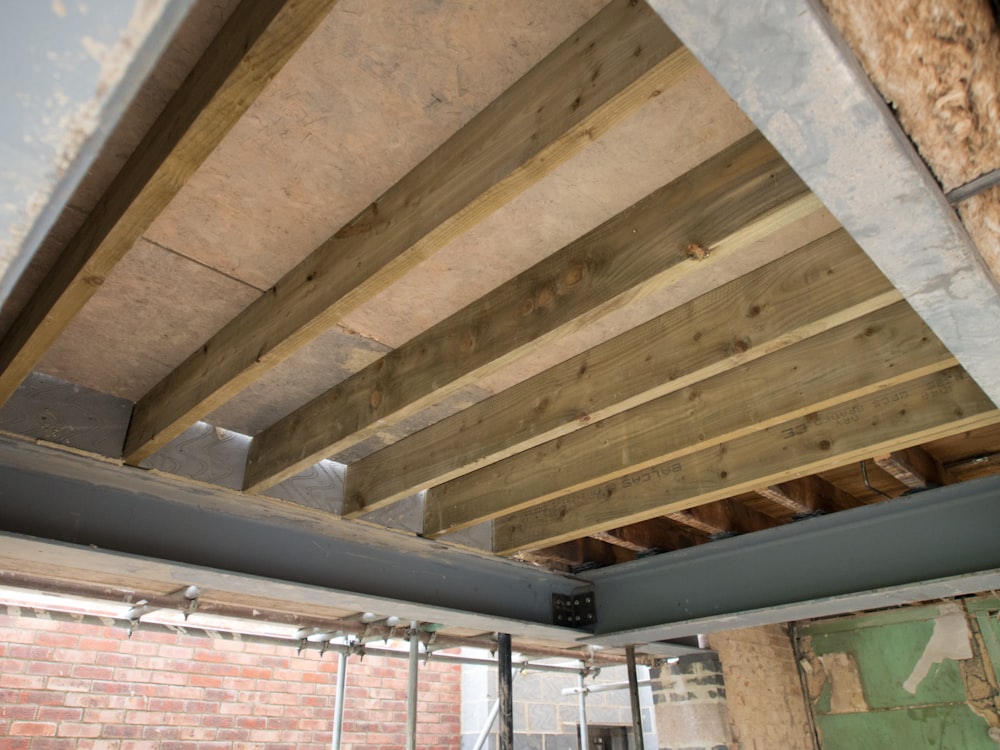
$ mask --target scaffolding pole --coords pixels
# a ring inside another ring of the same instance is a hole
[[[584,683],[587,672],[586,664],[581,664],[581,669],[578,675],[578,682],[579,728],[580,746],[581,750],[587,750],[589,746],[588,741],[588,735],[586,705],[586,698],[588,690]]]
[[[346,682],[347,663],[348,655],[347,651],[338,651],[337,687],[336,689],[334,723],[333,727],[332,750],[340,750],[342,740]]]
[[[512,668],[512,650],[511,635],[504,633],[498,633],[497,638],[498,709],[500,718],[499,737],[499,750],[513,750],[513,706],[512,685],[513,681]]]
[[[406,750],[416,750],[417,710],[417,705],[419,658],[419,650],[420,644],[418,622],[412,620],[409,633],[408,690],[406,737]]]

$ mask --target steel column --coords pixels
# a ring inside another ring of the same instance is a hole
[[[500,717],[499,740],[499,750],[513,750],[513,702],[512,685],[513,681],[512,670],[512,647],[511,636],[506,633],[497,633],[498,708]]]
[[[488,739],[491,730],[500,712],[500,698],[493,702],[492,706],[482,730],[478,736],[472,750],[482,750]],[[512,669],[512,682],[515,680],[520,672],[516,669]]]
[[[339,651],[338,656],[337,685],[336,689],[334,723],[333,729],[332,750],[340,750],[342,738],[346,683],[346,676],[348,660],[348,653],[345,651]]]
[[[639,691],[635,654],[635,648],[632,644],[626,647],[627,669],[634,740],[636,750],[644,750],[644,740]]]

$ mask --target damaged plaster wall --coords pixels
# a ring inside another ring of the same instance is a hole
[[[834,23],[838,27],[946,193],[1000,167],[1000,33],[995,12],[988,0],[938,0],[929,3],[918,0],[823,0]],[[1000,279],[1000,185],[962,202],[958,208],[962,220],[996,278]]]
[[[795,627],[801,659],[799,664],[806,681],[810,704],[823,750],[844,750],[861,747],[905,747],[915,750],[958,747],[973,750],[996,748],[1000,737],[999,691],[996,667],[1000,653],[1000,622],[996,619],[1000,600],[979,598],[963,602],[948,602],[800,624]]]

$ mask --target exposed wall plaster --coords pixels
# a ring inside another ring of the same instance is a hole
[[[939,664],[946,658],[958,661],[971,659],[973,655],[969,637],[969,631],[964,612],[956,603],[945,603],[940,606],[941,615],[935,622],[933,633],[923,652],[903,686],[911,695],[915,695],[920,685],[928,675],[932,666]]]

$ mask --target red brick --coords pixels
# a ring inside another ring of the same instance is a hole
[[[100,737],[102,733],[102,726],[97,724],[74,722],[60,722],[58,729],[59,736],[66,737],[95,738]]]
[[[18,721],[11,723],[9,732],[13,736],[54,736],[58,726],[54,723]]]
[[[73,668],[72,675],[75,678],[105,680],[110,680],[114,678],[115,674],[115,670],[110,667],[102,667],[86,665],[81,665]]]
[[[52,706],[39,707],[37,718],[38,721],[49,722],[78,721],[82,718],[83,710],[80,708],[72,708]]]

